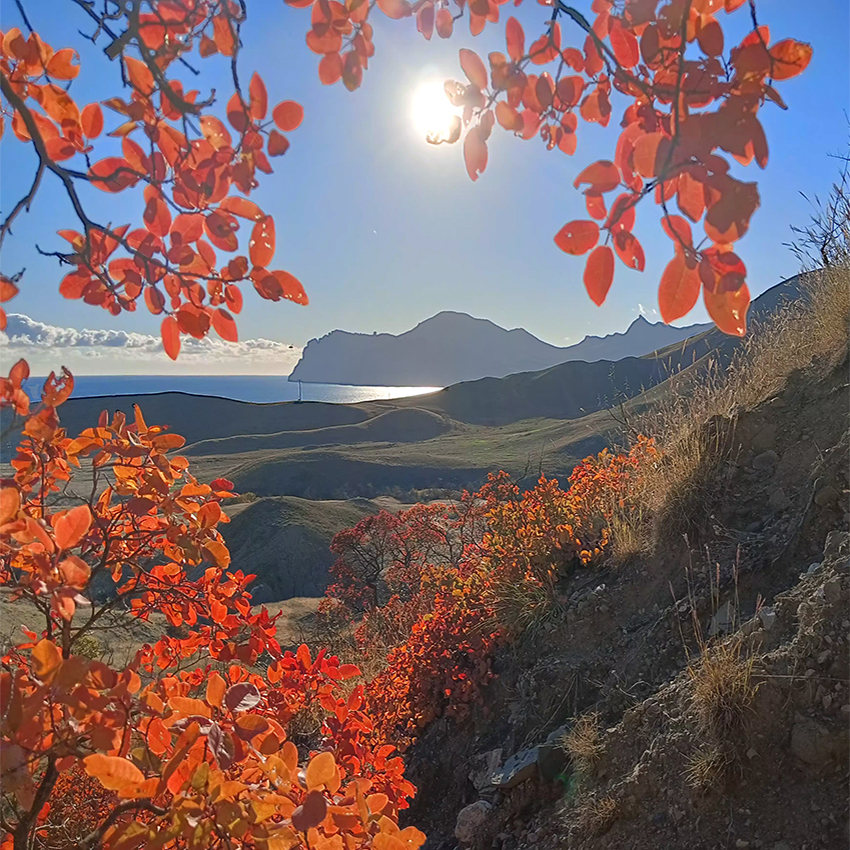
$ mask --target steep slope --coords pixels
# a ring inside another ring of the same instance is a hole
[[[574,346],[559,347],[543,342],[521,328],[506,330],[490,321],[446,310],[400,335],[384,334],[367,335],[336,330],[308,344],[289,379],[323,383],[413,386],[444,386],[485,377],[503,377],[514,373],[542,370],[567,361],[613,360],[642,355],[705,330],[706,325],[677,328],[658,323],[652,325],[641,316],[624,332],[602,337],[589,337]]]

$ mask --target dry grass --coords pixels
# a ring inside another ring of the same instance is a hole
[[[591,776],[598,762],[602,752],[601,738],[598,712],[593,712],[577,718],[571,730],[563,737],[562,746],[570,757],[574,771],[581,780]]]
[[[700,730],[708,738],[719,743],[739,741],[744,733],[757,688],[753,681],[753,657],[744,654],[740,641],[732,640],[706,647],[701,656],[687,668],[691,683],[691,701],[696,714]]]
[[[558,617],[561,612],[560,607],[551,589],[532,581],[512,581],[495,579],[492,590],[492,600],[495,622],[506,629],[510,634],[519,635],[530,631],[534,632],[548,622]]]
[[[847,356],[850,333],[850,254],[843,253],[832,267],[804,273],[800,279],[801,298],[783,304],[764,321],[755,324],[726,369],[720,369],[716,362],[708,364],[698,378],[688,375],[672,378],[669,393],[631,424],[632,430],[654,437],[661,452],[661,461],[642,476],[639,493],[629,497],[633,503],[641,503],[645,517],[652,517],[649,549],[697,531],[709,505],[723,499],[722,482],[718,473],[722,465],[733,458],[735,429],[739,413],[753,408],[782,391],[789,377],[796,371],[823,374],[836,367]],[[623,545],[627,551],[637,546],[648,547],[627,525]]]
[[[608,831],[618,816],[619,806],[616,800],[610,795],[598,797],[594,795],[588,795],[579,804],[576,809],[576,816],[579,827],[584,831],[592,835],[601,835]]]
[[[728,753],[712,746],[704,746],[696,751],[689,759],[685,774],[688,784],[696,788],[707,789],[723,783],[728,776],[732,767]]]

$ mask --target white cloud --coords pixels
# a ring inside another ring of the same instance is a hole
[[[125,331],[64,328],[36,321],[25,315],[12,313],[8,315],[6,333],[0,333],[0,351],[5,359],[24,357],[29,361],[32,374],[45,374],[64,365],[77,374],[255,374],[288,375],[300,357],[302,349],[285,343],[259,338],[230,343],[213,336],[200,340],[183,336],[180,356],[176,362],[170,360],[164,352],[159,337]]]
[[[659,311],[655,308],[646,308],[640,303],[638,303],[638,313],[645,318],[650,319],[659,319]]]

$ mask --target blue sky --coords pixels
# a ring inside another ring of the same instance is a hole
[[[504,48],[504,26],[490,26],[475,40],[462,27],[451,40],[424,41],[411,20],[394,22],[374,14],[376,54],[358,92],[320,85],[316,74],[317,58],[304,44],[310,11],[290,9],[278,0],[252,0],[243,34],[242,77],[257,69],[266,80],[271,102],[293,98],[306,106],[305,123],[290,136],[292,146],[252,198],[277,219],[277,253],[274,265],[298,275],[311,297],[309,308],[265,302],[249,291],[240,321],[240,338],[261,338],[300,345],[333,329],[401,332],[442,309],[462,310],[509,327],[521,326],[555,345],[573,343],[585,336],[623,330],[642,308],[654,320],[658,279],[672,252],[653,207],[639,212],[636,231],[648,258],[642,275],[619,266],[607,303],[599,309],[588,300],[581,283],[583,258],[566,257],[551,239],[567,220],[586,217],[582,196],[571,187],[576,172],[597,158],[612,158],[617,134],[614,120],[607,130],[581,123],[576,156],[546,151],[539,139],[524,142],[495,129],[487,171],[475,185],[467,178],[459,146],[430,147],[417,135],[412,109],[413,93],[425,83],[460,76],[457,49],[470,46],[481,55]],[[793,255],[782,245],[791,238],[790,224],[806,224],[810,210],[799,194],[826,195],[838,169],[830,154],[842,153],[847,143],[850,14],[845,0],[822,0],[802,6],[795,0],[761,0],[760,20],[770,25],[773,39],[791,36],[814,45],[814,57],[805,75],[778,85],[790,110],[767,106],[760,113],[770,145],[770,162],[763,173],[754,165],[738,171],[758,182],[763,203],[739,248],[749,270],[749,285],[755,295],[797,271]],[[57,228],[75,227],[75,218],[55,179],[46,179],[31,213],[20,220],[5,246],[2,267],[7,274],[26,266],[21,295],[7,307],[48,325],[157,334],[159,320],[142,310],[116,318],[96,308],[62,299],[57,291],[61,273],[53,260],[38,257],[33,247],[58,248]],[[83,70],[71,91],[81,104],[117,93],[117,68],[76,31],[89,29],[84,14],[68,0],[23,0],[35,26],[53,47],[74,46],[82,52]],[[35,158],[8,132],[2,142],[0,205],[5,213],[29,187]],[[141,218],[139,200],[129,193],[110,196],[88,188],[84,196],[99,219],[120,223]],[[529,37],[541,30],[547,9],[531,4],[501,11],[518,15]],[[227,87],[221,60],[205,60],[202,90]],[[13,0],[0,0],[3,30],[21,22]],[[745,9],[723,20],[739,36],[749,20]],[[565,24],[565,43],[582,41],[575,29]],[[700,307],[684,323],[707,320]],[[615,101],[615,117],[622,112],[624,101]]]

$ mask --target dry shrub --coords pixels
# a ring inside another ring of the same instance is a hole
[[[574,771],[579,778],[583,779],[591,776],[601,756],[602,748],[598,712],[592,712],[578,717],[572,728],[563,738],[562,745],[570,757]]]
[[[599,797],[595,795],[587,795],[579,804],[576,809],[576,819],[581,830],[592,835],[601,835],[608,831],[616,819],[619,811],[619,805],[613,797],[609,795]]]
[[[753,656],[744,653],[741,640],[731,639],[725,642],[709,645],[702,643],[702,654],[689,665],[690,699],[697,721],[697,730],[704,743],[690,759],[686,772],[686,779],[694,786],[703,787],[727,780],[742,767],[742,755],[745,749],[749,722],[758,685],[753,682]]]
[[[850,247],[848,243],[848,221],[847,178],[844,174],[826,209],[822,209],[803,238],[816,248],[808,252],[828,265],[818,268],[805,267],[798,278],[799,298],[784,302],[764,320],[753,322],[749,333],[724,369],[716,357],[672,377],[666,383],[666,392],[654,394],[654,402],[629,423],[629,430],[654,437],[661,452],[661,461],[644,474],[639,495],[646,516],[652,517],[652,545],[698,531],[700,521],[724,496],[718,469],[732,457],[735,427],[740,412],[754,407],[782,391],[792,373],[824,374],[846,360],[850,335]],[[625,529],[627,542],[632,531]]]

